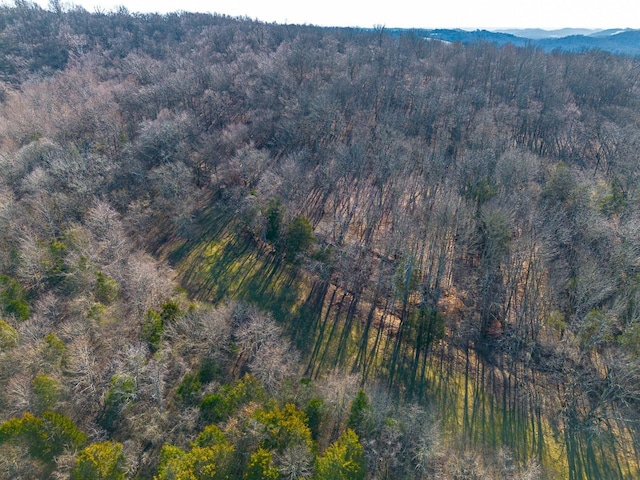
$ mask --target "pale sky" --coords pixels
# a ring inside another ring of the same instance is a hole
[[[269,22],[286,23],[302,23],[326,26],[346,26],[369,27],[380,25],[389,27],[496,29],[505,28],[538,28],[553,29],[569,27],[578,28],[640,28],[640,0],[421,0],[324,0],[318,1],[290,0],[73,0],[69,2],[62,0],[62,5],[69,3],[83,6],[88,12],[100,8],[104,11],[110,11],[123,4],[130,12],[173,12],[177,10],[226,14],[234,16],[244,16]],[[45,7],[49,0],[36,0]]]

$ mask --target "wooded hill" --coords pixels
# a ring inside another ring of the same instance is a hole
[[[201,14],[137,15],[125,11],[91,14],[79,8],[46,10],[22,1],[0,8],[0,475],[4,478],[146,478],[169,479],[252,478],[378,479],[427,478],[637,478],[639,472],[640,368],[640,117],[639,60],[596,51],[574,54],[487,44],[449,44],[386,31],[279,25]]]

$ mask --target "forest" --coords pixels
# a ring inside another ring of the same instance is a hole
[[[640,472],[640,59],[593,50],[574,53],[478,42],[467,44],[427,40],[414,32],[269,24],[244,18],[188,13],[160,15],[88,11],[54,2],[46,9],[24,0],[0,8],[0,479],[131,479],[180,480],[223,479],[568,479],[634,479]]]

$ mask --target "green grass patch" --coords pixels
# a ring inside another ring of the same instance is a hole
[[[182,285],[191,295],[199,300],[216,303],[224,299],[232,299],[250,302],[273,313],[274,317],[282,321],[289,321],[296,316],[308,290],[303,275],[299,274],[299,267],[286,261],[283,257],[265,245],[261,245],[243,231],[240,223],[234,216],[215,211],[205,211],[199,222],[199,232],[197,240],[174,245],[167,257],[175,266],[181,278]]]
[[[173,245],[167,256],[180,274],[183,287],[195,298],[216,303],[229,298],[253,303],[270,312],[287,327],[301,350],[309,353],[308,374],[339,366],[346,367],[361,354],[358,372],[371,377],[384,376],[392,356],[397,319],[391,311],[376,310],[372,328],[365,332],[363,320],[371,307],[366,297],[351,307],[350,295],[306,274],[299,265],[243,232],[240,222],[231,215],[212,210],[203,214],[196,240]],[[461,442],[460,448],[481,446],[494,450],[506,445],[520,464],[532,458],[537,459],[553,478],[568,478],[567,454],[562,434],[541,415],[542,406],[529,404],[531,394],[510,382],[523,382],[489,365],[482,366],[482,360],[472,353],[467,366],[462,351],[442,353],[439,334],[433,344],[426,363],[426,370],[420,380],[425,383],[414,391],[420,400],[429,399],[438,411],[448,442]],[[411,382],[412,350],[403,347],[394,384],[405,390]],[[206,407],[216,411],[218,398],[211,397]],[[405,334],[410,342],[419,331],[407,330]],[[441,359],[440,355],[457,357]]]

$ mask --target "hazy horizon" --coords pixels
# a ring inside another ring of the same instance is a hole
[[[381,25],[391,28],[457,28],[467,30],[483,29],[492,30],[536,29],[553,30],[571,28],[602,30],[616,28],[640,28],[640,3],[630,0],[611,0],[607,3],[597,0],[566,0],[560,4],[554,0],[524,1],[515,8],[513,3],[506,0],[488,0],[482,3],[471,0],[459,0],[445,1],[434,4],[416,4],[407,0],[375,4],[359,1],[346,2],[335,0],[306,4],[289,0],[277,0],[266,3],[262,0],[237,0],[233,2],[218,0],[184,0],[178,3],[167,0],[81,0],[69,2],[62,0],[63,6],[79,5],[89,11],[112,11],[123,5],[131,12],[142,13],[167,13],[179,11],[226,14],[232,16],[243,16],[267,22],[343,27],[359,27],[366,28]],[[43,7],[47,7],[49,0],[36,0]]]

